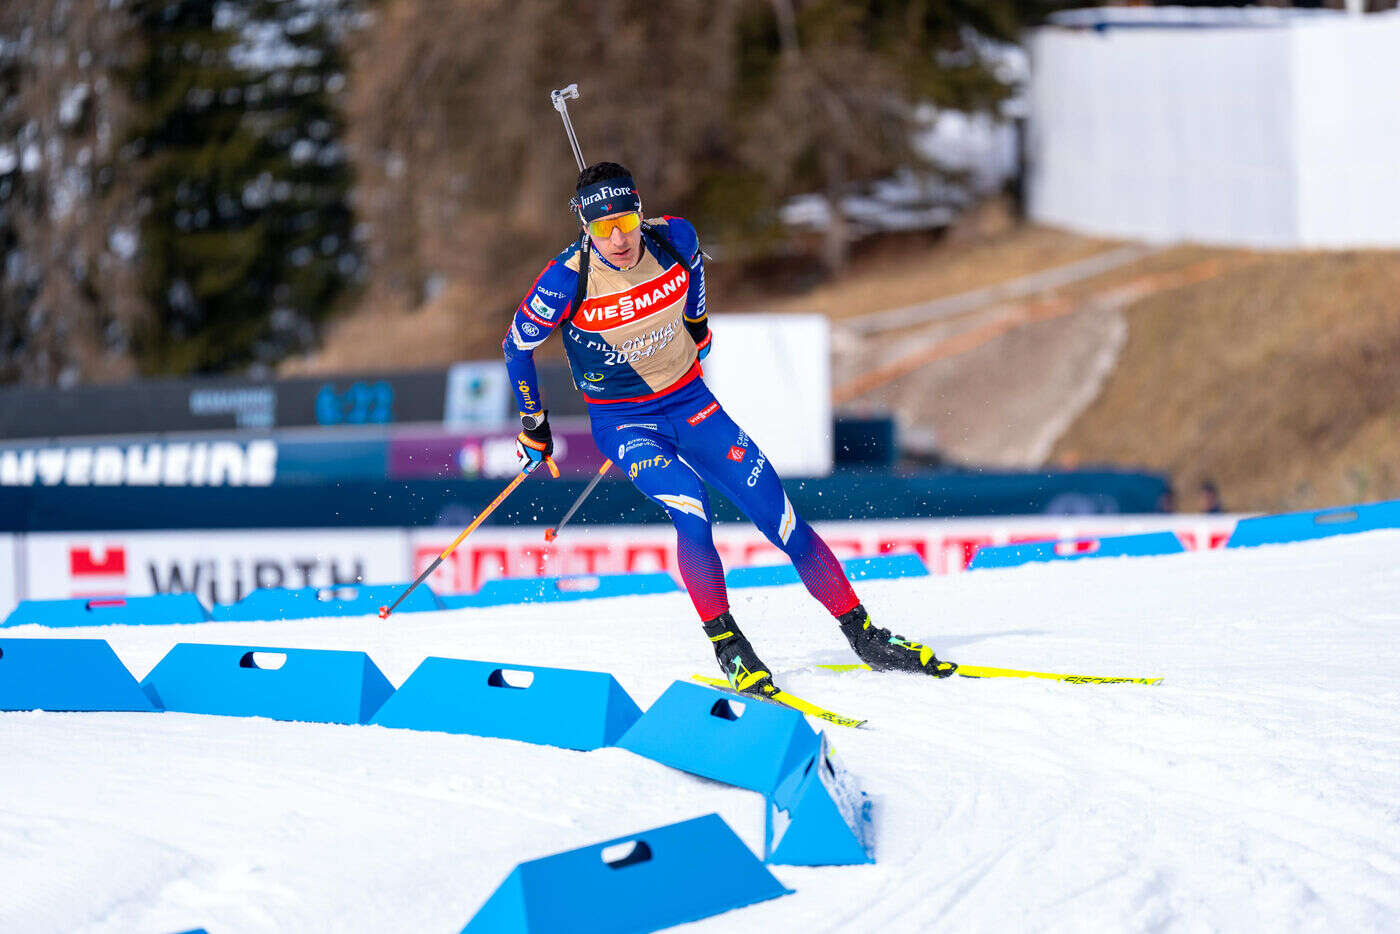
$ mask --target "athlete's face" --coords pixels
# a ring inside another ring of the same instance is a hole
[[[637,227],[625,233],[620,226],[614,224],[608,236],[601,238],[590,234],[593,248],[614,266],[625,269],[633,267],[640,260],[642,231]],[[608,220],[622,217],[632,212],[619,212],[601,219]]]

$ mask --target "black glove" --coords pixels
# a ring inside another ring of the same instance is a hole
[[[523,470],[533,469],[552,455],[554,447],[546,410],[537,415],[529,414],[521,415],[522,430],[517,437],[517,455]]]
[[[712,335],[710,333],[706,316],[698,321],[685,320],[685,327],[697,346],[697,358],[703,360],[710,351]]]

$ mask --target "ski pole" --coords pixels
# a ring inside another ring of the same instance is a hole
[[[550,527],[545,530],[545,538],[546,542],[554,541],[558,533],[568,522],[595,488],[604,475],[612,465],[612,460],[605,459],[601,467],[569,508],[556,527]]]
[[[453,541],[417,578],[391,605],[379,607],[378,614],[381,619],[386,619],[409,594],[435,571],[441,564],[461,543],[471,533],[509,496],[539,464],[529,467],[516,476]],[[546,458],[545,462],[554,476],[558,477],[558,469],[551,458]]]
[[[564,88],[551,91],[550,95],[552,104],[561,117],[570,145],[574,158],[581,173],[586,166],[584,159],[568,114],[567,101],[571,99],[576,100],[580,98],[577,84],[571,84]]]

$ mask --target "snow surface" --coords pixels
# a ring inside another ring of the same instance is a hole
[[[1165,675],[1163,685],[1094,687],[1031,681],[927,681],[917,676],[791,672],[785,686],[842,712],[870,717],[872,730],[829,730],[843,762],[877,801],[877,865],[772,870],[796,894],[696,924],[704,931],[1134,930],[1393,930],[1400,926],[1400,575],[1400,532],[1377,532],[1304,544],[1154,558],[1090,561],[860,586],[878,621],[968,663],[1120,675]],[[717,810],[755,851],[763,844],[760,796],[682,774],[616,749],[581,753],[500,740],[384,729],[184,715],[0,713],[0,931],[53,931],[457,931],[517,862]],[[396,684],[427,654],[611,670],[644,708],[675,679],[713,666],[684,595],[367,619],[104,628],[63,634],[106,637],[140,677],[178,640],[367,650]],[[769,663],[781,670],[850,658],[837,630],[799,587],[735,591],[734,612]],[[52,635],[30,626],[6,635]]]

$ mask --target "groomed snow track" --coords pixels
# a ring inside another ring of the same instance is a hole
[[[859,590],[879,622],[967,663],[1109,675],[1165,675],[1161,686],[1084,686],[1038,681],[928,681],[912,676],[794,670],[850,658],[835,627],[798,586],[734,592],[734,614],[789,690],[871,721],[872,730],[829,730],[844,764],[878,802],[875,866],[773,870],[797,894],[693,925],[694,931],[1157,930],[1395,930],[1400,911],[1400,532],[1374,532],[1301,544],[1151,558],[1104,560],[865,584]],[[0,713],[0,931],[458,931],[518,861],[716,811],[759,853],[763,811],[755,794],[691,777],[614,748],[586,753],[469,736],[196,715]],[[363,650],[397,685],[427,654],[610,671],[644,708],[672,681],[713,665],[687,599],[683,594],[374,618],[65,630],[62,636],[106,638],[139,679],[178,641]],[[6,636],[53,636],[53,631],[21,626]]]

